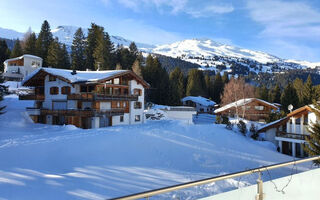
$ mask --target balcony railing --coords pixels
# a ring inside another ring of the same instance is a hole
[[[86,100],[90,101],[101,100],[121,100],[136,101],[138,100],[138,96],[136,95],[132,95],[126,94],[128,95],[118,94],[106,94],[88,93],[85,93],[81,94],[72,94],[68,95],[68,100]]]
[[[125,111],[126,110],[117,108],[115,109],[102,110],[92,109],[83,109],[85,110],[79,109],[61,110],[57,110],[41,109],[41,115],[59,115],[74,116],[91,117],[106,116],[110,116],[123,115]]]
[[[27,106],[26,110],[29,115],[40,115],[40,108],[28,107]]]
[[[309,137],[309,135],[303,134],[289,133],[282,131],[277,131],[276,133],[276,137],[288,138],[291,139],[306,140],[307,137]]]
[[[45,96],[41,94],[26,94],[22,95],[19,95],[19,100],[42,100],[42,102],[45,98]]]

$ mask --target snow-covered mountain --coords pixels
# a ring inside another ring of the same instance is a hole
[[[251,71],[258,72],[275,72],[290,69],[299,69],[314,68],[320,65],[320,63],[314,63],[306,61],[286,60],[277,57],[264,52],[245,49],[216,42],[209,39],[188,39],[170,44],[162,45],[155,47],[152,52],[154,53],[181,59],[190,62],[201,65],[203,69],[225,71],[229,71],[235,66],[242,69],[245,67],[247,72]]]
[[[181,41],[175,42],[171,44],[160,45],[156,46],[142,43],[136,43],[137,47],[144,52],[158,54],[175,58],[178,58],[193,63],[201,65],[203,70],[228,71],[237,74],[246,74],[250,72],[279,72],[290,69],[306,69],[311,68],[313,69],[320,66],[320,62],[318,63],[310,62],[306,61],[288,60],[283,59],[264,52],[251,50],[237,47],[216,42],[209,39],[189,39]],[[54,37],[58,37],[59,41],[65,43],[69,48],[71,47],[74,34],[79,27],[73,26],[59,26],[51,31]],[[14,39],[18,38],[22,39],[24,34],[13,30],[0,28],[0,38]],[[132,41],[119,36],[110,35],[111,41],[116,45],[114,46],[121,45],[128,47]],[[88,31],[85,27],[83,30],[84,34],[87,35]]]

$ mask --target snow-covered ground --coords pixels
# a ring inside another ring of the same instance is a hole
[[[33,106],[31,101],[18,101],[17,95],[6,96],[0,104],[7,104],[6,113],[0,116],[0,199],[89,199],[93,200],[109,198],[143,191],[195,180],[271,164],[291,160],[291,157],[277,153],[269,142],[260,142],[247,138],[236,132],[226,130],[223,125],[210,124],[206,125],[194,125],[179,121],[170,120],[150,121],[141,125],[123,126],[86,130],[80,129],[73,126],[53,126],[42,124],[32,124],[24,114],[25,107]],[[218,193],[255,183],[258,176],[253,175],[224,181],[163,195],[155,198],[166,199],[193,199]],[[292,171],[290,167],[270,172],[272,178],[289,175]],[[298,171],[308,170],[311,164],[298,167]],[[270,179],[269,175],[265,174],[264,179]]]

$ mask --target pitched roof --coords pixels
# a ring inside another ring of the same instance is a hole
[[[133,72],[129,70],[118,70],[96,71],[76,71],[76,73],[73,73],[73,70],[69,70],[53,68],[38,68],[38,69],[34,71],[30,74],[22,81],[22,85],[27,86],[33,86],[28,83],[37,76],[42,76],[43,79],[46,74],[48,74],[53,75],[69,83],[91,82],[99,82],[114,78],[120,76],[124,75],[129,74],[135,77],[140,83],[146,87],[149,87],[149,84],[142,79]]]
[[[181,99],[182,102],[190,100],[191,101],[195,102],[204,106],[212,106],[216,105],[216,102],[213,101],[203,97],[199,96],[198,97],[194,96],[188,96]]]
[[[215,110],[214,112],[217,113],[224,111],[233,107],[242,106],[246,105],[254,101],[258,101],[263,104],[266,105],[267,105],[274,108],[274,109],[278,109],[279,108],[275,105],[266,101],[260,99],[254,98],[244,98],[246,99],[241,99],[237,101],[233,102],[222,107]]]
[[[8,59],[4,61],[4,63],[7,62],[17,60],[19,60],[25,57],[27,57],[37,59],[44,60],[40,57],[28,54],[25,54],[19,57]]]
[[[268,130],[272,128],[274,128],[282,124],[286,123],[289,119],[289,117],[285,117],[283,118],[282,118],[278,120],[271,122],[261,127],[257,130],[258,133],[267,131]]]

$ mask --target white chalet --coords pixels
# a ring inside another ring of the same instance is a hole
[[[215,102],[206,98],[199,96],[198,97],[194,96],[189,96],[182,98],[181,101],[182,102],[184,106],[188,106],[196,108],[196,111],[199,113],[211,113],[214,111],[214,107],[216,104]]]
[[[34,88],[34,93],[26,95],[20,95],[20,100],[35,100],[33,108],[27,108],[28,113],[35,123],[41,123],[61,125],[66,124],[72,124],[78,127],[86,129],[128,124],[136,124],[143,123],[145,119],[143,112],[144,110],[144,89],[150,87],[147,83],[133,72],[129,70],[90,71],[77,71],[49,68],[39,68],[23,80],[22,85]]]
[[[39,68],[42,67],[42,58],[32,55],[26,54],[19,57],[5,60],[4,63],[4,71],[3,76],[5,80],[10,81],[19,81],[24,80],[22,79],[30,74],[30,73]]]
[[[278,150],[282,153],[296,157],[304,157],[308,156],[304,150],[302,146],[308,142],[304,138],[309,137],[310,133],[308,132],[307,127],[319,120],[313,111],[312,112],[313,105],[308,105],[297,109],[293,111],[283,118],[265,125],[258,130],[258,133],[265,133],[265,139],[272,142],[278,146]]]

